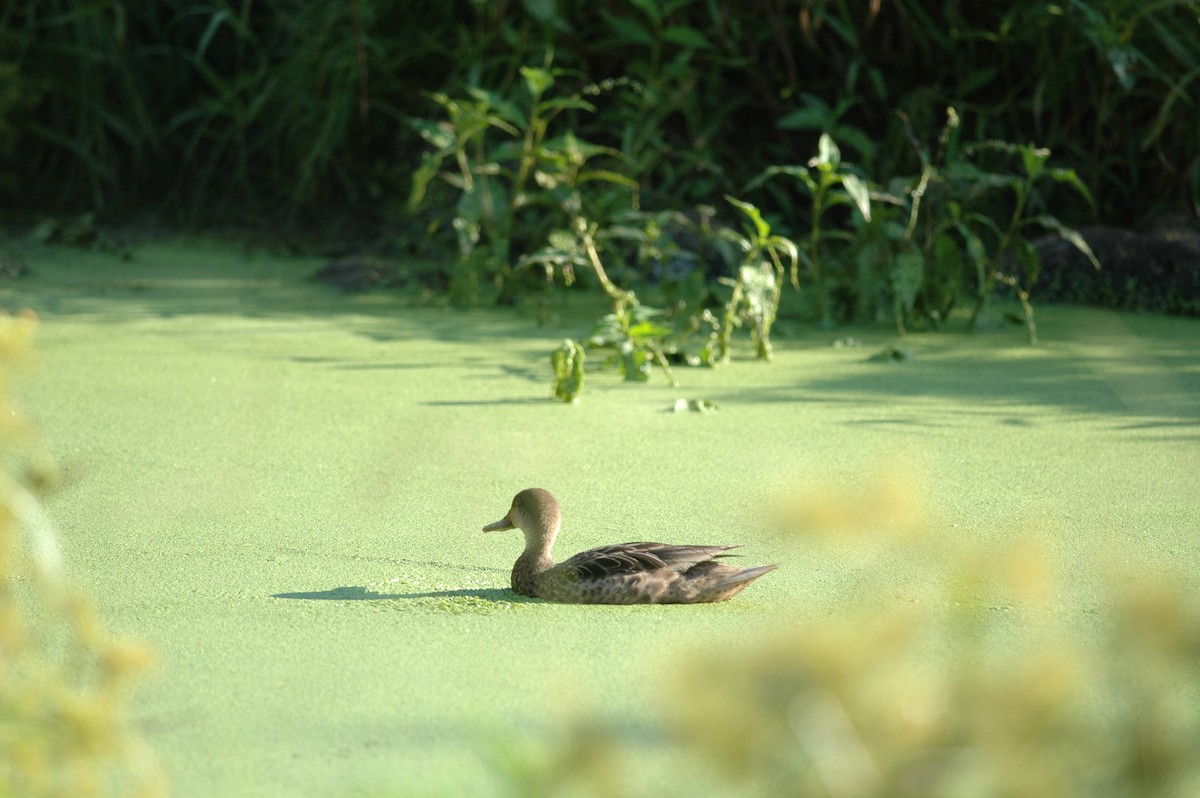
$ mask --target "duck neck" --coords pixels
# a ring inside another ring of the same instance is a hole
[[[536,596],[536,577],[556,566],[550,552],[553,541],[553,536],[548,536],[540,541],[527,540],[526,548],[514,565],[511,576],[511,584],[514,591],[520,594],[532,597]]]

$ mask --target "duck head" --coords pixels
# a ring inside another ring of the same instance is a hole
[[[522,491],[515,496],[508,512],[502,519],[483,527],[484,532],[514,529],[519,528],[524,533],[527,550],[540,551],[548,551],[559,531],[561,523],[559,504],[549,491],[539,488],[529,488]]]

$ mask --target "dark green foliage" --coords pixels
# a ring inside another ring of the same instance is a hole
[[[297,0],[217,0],[205,3],[11,0],[0,11],[0,188],[28,202],[110,212],[164,202],[202,222],[221,222],[249,211],[282,209],[301,216],[348,206],[374,209],[382,219],[417,165],[418,139],[399,120],[428,114],[424,92],[482,86],[504,97],[522,81],[520,70],[554,51],[557,65],[596,84],[627,80],[631,90],[597,98],[597,115],[570,120],[577,137],[619,150],[654,206],[689,207],[735,189],[770,165],[791,163],[827,132],[871,175],[911,174],[915,160],[897,111],[922,135],[937,129],[944,108],[954,106],[968,119],[967,140],[1035,141],[1051,150],[1092,188],[1101,221],[1124,221],[1143,210],[1145,196],[1172,203],[1200,201],[1200,156],[1194,140],[1200,125],[1200,41],[1198,0],[1082,0],[968,4],[929,0],[853,3],[813,0],[744,4],[715,0],[483,3],[416,4],[385,0],[310,3]],[[1057,215],[1074,224],[1091,215],[1090,207],[1067,200]]]
[[[557,118],[569,112],[594,112],[595,106],[582,95],[600,93],[601,87],[589,86],[571,94],[553,90],[565,73],[551,68],[548,56],[544,67],[521,67],[522,89],[511,97],[478,88],[468,88],[466,97],[457,100],[439,92],[431,97],[443,109],[446,119],[436,122],[420,119],[410,121],[430,146],[413,178],[409,206],[414,209],[426,201],[435,180],[440,179],[456,194],[452,225],[457,241],[460,264],[450,288],[455,299],[470,305],[478,298],[481,278],[491,279],[504,299],[511,299],[512,264],[515,240],[541,241],[577,218],[593,217],[614,200],[610,192],[584,191],[589,183],[625,188],[615,199],[620,203],[637,182],[618,171],[622,155],[614,149],[592,144],[577,137],[571,128],[555,124]],[[596,167],[595,160],[615,162]]]

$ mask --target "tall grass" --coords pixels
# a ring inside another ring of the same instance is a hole
[[[1200,203],[1200,159],[1194,137],[1200,123],[1200,2],[1196,0],[1024,0],[1003,4],[966,4],[941,0],[882,0],[870,3],[788,0],[750,6],[725,0],[683,0],[669,4],[614,0],[607,2],[414,4],[388,0],[317,4],[290,0],[214,0],[202,3],[16,0],[0,6],[0,186],[24,205],[116,212],[164,203],[203,222],[281,208],[296,216],[340,207],[387,208],[417,166],[418,139],[399,119],[426,110],[423,92],[481,86],[505,95],[520,79],[520,70],[552,48],[556,64],[595,82],[624,77],[643,87],[641,93],[612,93],[575,132],[581,137],[622,151],[650,203],[692,205],[734,190],[767,167],[813,150],[820,133],[830,133],[856,162],[875,175],[912,173],[916,163],[897,111],[917,130],[937,130],[945,107],[956,107],[971,126],[962,132],[969,140],[1035,141],[1057,153],[1093,190],[1100,219],[1126,221],[1146,211],[1147,196],[1157,204]],[[1071,200],[1059,213],[1076,222],[1094,211]]]

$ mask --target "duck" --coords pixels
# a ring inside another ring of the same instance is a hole
[[[774,564],[741,569],[718,561],[738,546],[714,545],[671,545],[646,541],[604,546],[581,552],[556,565],[550,552],[561,527],[561,506],[550,491],[540,488],[528,488],[517,493],[505,517],[483,527],[483,532],[520,529],[525,536],[525,548],[511,571],[511,587],[517,594],[554,602],[588,604],[687,604],[725,601],[737,594],[757,578],[778,568]]]

